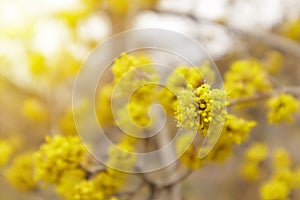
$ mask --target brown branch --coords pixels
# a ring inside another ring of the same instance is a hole
[[[124,196],[128,198],[124,198],[130,200],[134,198],[134,196],[138,194],[138,192],[147,184],[144,182],[142,182],[137,188],[130,191],[121,192],[116,194],[116,196],[120,198]]]
[[[298,98],[300,97],[300,86],[288,86],[273,90],[269,92],[257,94],[253,96],[236,99],[231,100],[229,106],[232,106],[244,103],[248,103],[251,102],[264,100],[282,93],[290,94]]]
[[[196,16],[192,13],[188,13],[169,10],[150,9],[150,10],[159,14],[164,14],[171,15],[188,18],[189,19],[197,23],[201,23],[203,22],[212,24],[220,26],[233,33],[245,38],[255,40],[264,43],[269,46],[276,49],[281,50],[281,51],[294,56],[300,58],[300,44],[280,35],[276,34],[266,31],[256,29],[252,31],[253,30],[245,30],[239,29],[223,22],[216,21],[212,21],[207,19],[200,18]]]
[[[193,171],[191,170],[189,170],[184,173],[182,174],[184,175],[179,176],[175,179],[163,184],[159,185],[158,188],[159,189],[166,189],[178,184],[187,178],[191,175]]]
[[[165,190],[169,190],[171,189],[187,178],[191,175],[193,171],[191,170],[189,170],[187,171],[181,175],[174,177],[167,182],[163,183],[155,183],[157,182],[150,180],[144,173],[140,173],[134,174],[140,177],[143,182],[143,184],[148,185],[148,186],[150,190],[150,194],[148,200],[153,199],[153,197],[157,195],[160,191]]]

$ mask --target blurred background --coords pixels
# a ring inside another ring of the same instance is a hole
[[[277,51],[283,57],[282,69],[276,78],[282,85],[300,85],[300,0],[294,0],[152,0],[0,0],[0,142],[13,144],[12,157],[21,153],[35,151],[44,140],[44,136],[61,132],[67,134],[76,132],[71,109],[73,83],[77,72],[90,51],[110,36],[129,29],[151,27],[170,29],[187,35],[202,43],[223,74],[234,60],[249,58],[253,57],[258,59],[267,60],[270,52]],[[241,199],[258,199],[258,191],[259,184],[246,183],[239,177],[239,164],[246,144],[237,148],[234,156],[224,163],[205,166],[186,180],[183,185],[183,193],[187,200],[210,199],[220,199],[224,200]],[[271,126],[266,123],[260,109],[251,109],[242,114],[253,117],[260,123],[252,133],[252,138],[249,142],[264,140],[271,146],[283,146],[290,151],[295,162],[300,161],[298,156],[300,139],[299,130],[299,116],[294,125]],[[0,179],[0,199],[60,199],[50,191],[40,191],[24,192],[13,187],[1,174]],[[0,151],[4,152],[5,148],[0,145]]]

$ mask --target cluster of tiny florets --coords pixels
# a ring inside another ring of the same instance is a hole
[[[62,175],[66,172],[70,170],[78,167],[80,163],[83,159],[86,152],[79,138],[74,136],[67,137],[63,136],[56,136],[52,138],[48,137],[46,139],[46,143],[41,146],[38,152],[34,156],[35,160],[36,170],[36,177],[38,180],[42,180],[48,183],[58,183]]]
[[[281,94],[281,95],[270,98],[267,103],[269,110],[268,115],[268,119],[270,123],[273,123],[278,124],[278,123],[286,121],[287,122],[291,122],[294,120],[293,119],[292,115],[298,111],[299,107],[299,101],[296,100],[292,95],[286,94]]]

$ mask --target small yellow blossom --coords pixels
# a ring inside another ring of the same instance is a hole
[[[28,119],[32,121],[39,122],[43,122],[47,120],[48,118],[48,113],[44,104],[37,99],[35,98],[28,98],[30,99],[26,99],[23,104],[23,115]]]
[[[292,115],[298,111],[299,107],[299,103],[292,95],[286,94],[281,94],[281,95],[274,97],[270,98],[267,103],[269,110],[268,115],[268,119],[270,123],[277,124],[284,121],[289,122],[293,122],[293,118]]]
[[[57,190],[59,194],[67,199],[69,199],[70,191],[72,191],[74,189],[75,185],[82,181],[84,181],[86,176],[86,172],[81,169],[73,169],[66,171],[62,176],[60,181],[57,185]]]
[[[264,67],[259,61],[252,59],[248,60],[242,60],[236,61],[231,65],[229,70],[225,73],[225,87],[229,92],[231,98],[249,97],[253,95],[257,92],[267,91],[271,89],[271,85],[267,78],[265,74]]]
[[[283,30],[283,34],[289,38],[297,41],[300,41],[300,18],[294,20],[287,22],[289,23],[284,24]]]
[[[34,178],[34,168],[33,157],[32,153],[27,153],[20,155],[14,159],[11,165],[7,171],[7,177],[10,182],[14,185],[21,190],[25,190],[26,191],[35,189],[37,187],[37,183]]]
[[[256,162],[260,162],[266,159],[266,158],[268,154],[268,148],[265,144],[259,143],[254,143],[246,152],[246,158],[251,161]]]
[[[39,150],[35,155],[36,177],[38,180],[42,180],[48,183],[58,183],[63,174],[67,171],[77,168],[80,163],[84,157],[85,153],[85,150],[79,138],[74,136],[64,137],[66,136],[56,136],[52,138],[46,138],[46,143],[41,146]]]
[[[276,170],[277,169],[283,169],[291,167],[291,159],[288,152],[285,149],[281,148],[279,149],[278,149],[274,152],[273,159],[273,164]]]
[[[10,157],[13,152],[13,147],[7,142],[0,140],[0,167],[6,164]]]
[[[255,143],[252,145],[246,150],[245,155],[245,160],[242,164],[241,169],[241,174],[246,180],[255,181],[253,180],[258,180],[261,176],[260,164],[267,158],[268,154],[268,148],[265,144],[261,143]]]
[[[275,180],[276,181],[271,181],[263,185],[260,191],[260,195],[262,200],[287,200],[289,195],[290,191],[287,185],[283,182]]]

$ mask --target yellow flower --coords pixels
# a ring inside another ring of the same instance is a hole
[[[254,162],[248,161],[244,163],[243,164],[241,168],[241,173],[242,177],[246,179],[246,180],[253,181],[257,180],[260,176],[260,173],[258,164]]]
[[[300,168],[299,168],[295,170],[293,176],[293,187],[297,189],[300,189]]]
[[[21,190],[25,190],[25,191],[34,189],[37,187],[37,183],[34,178],[34,172],[33,155],[30,153],[27,153],[20,155],[14,159],[10,167],[7,171],[7,177],[10,182],[14,185]]]
[[[277,169],[272,176],[272,180],[277,180],[283,182],[287,185],[289,189],[291,189],[294,183],[294,174],[291,170],[287,168],[282,168],[284,169]]]
[[[242,60],[236,61],[231,65],[229,70],[225,73],[225,87],[229,92],[231,98],[235,98],[252,96],[257,92],[267,91],[271,89],[271,85],[268,80],[265,74],[264,67],[259,61],[252,59],[248,60]]]
[[[39,150],[35,155],[36,177],[38,180],[42,180],[48,183],[58,183],[63,174],[68,171],[77,168],[80,163],[85,155],[85,150],[81,143],[80,139],[78,137],[72,136],[67,137],[63,136],[55,136],[54,138],[46,137],[46,143],[41,146]]]
[[[115,60],[113,66],[112,65],[112,70],[114,77],[114,81],[117,82],[127,73],[132,70],[139,67],[151,65],[151,59],[145,56],[134,56],[123,53],[120,57]],[[142,76],[142,74],[130,73],[130,75],[137,76]],[[146,67],[142,69],[152,70],[151,69],[151,68]],[[140,71],[135,71],[138,72]],[[135,79],[130,79],[133,80]]]
[[[33,52],[29,54],[30,68],[30,72],[34,75],[41,75],[45,73],[47,69],[45,58],[41,53]]]
[[[66,199],[70,199],[70,191],[72,191],[74,189],[75,185],[82,181],[84,181],[86,176],[86,172],[81,169],[72,169],[67,171],[63,174],[59,183],[57,186],[57,190],[60,195],[65,197]]]
[[[49,116],[44,104],[37,99],[35,98],[29,98],[25,100],[23,104],[23,115],[28,119],[35,122],[43,122],[47,120]]]
[[[211,82],[211,83],[215,81],[215,76],[214,71],[210,68],[209,61],[203,63],[203,65],[198,67],[180,66],[175,69],[169,76],[167,79],[166,87],[162,88],[159,92],[158,97],[160,102],[166,110],[169,115],[174,115],[174,106],[176,106],[177,100],[177,95],[180,95],[181,90],[189,89],[189,87],[195,89],[199,87],[206,82]]]
[[[76,184],[73,190],[71,190],[71,193],[67,199],[68,200],[103,200],[105,199],[103,194],[101,190],[98,190],[97,186],[94,182],[90,180],[85,180],[87,181],[82,181]]]
[[[286,94],[282,94],[280,95],[269,99],[267,103],[269,111],[268,114],[268,119],[270,123],[277,124],[281,122],[293,122],[293,118],[292,115],[298,111],[299,107],[299,103],[292,95]]]
[[[225,137],[229,139],[235,144],[241,144],[249,138],[249,133],[252,128],[256,126],[256,122],[251,120],[251,121],[246,120],[233,115],[228,115],[230,114],[226,115],[226,118],[224,126],[221,137]]]
[[[111,196],[117,192],[125,181],[126,175],[125,177],[125,173],[120,172],[116,170],[109,168],[105,172],[101,172],[98,174],[93,178],[93,182],[96,187],[97,190],[102,192],[105,197]]]
[[[211,86],[208,84],[202,84],[199,88],[194,89],[189,84],[186,89],[182,89],[178,97],[178,101],[175,106],[175,110],[176,118],[178,126],[183,127],[188,129],[195,128],[201,131],[204,136],[205,136],[208,130],[210,122],[214,119],[219,121],[221,116],[225,117],[226,112],[224,108],[227,104],[225,100],[225,91],[217,89],[211,89]]]
[[[288,187],[285,183],[280,181],[274,180],[275,181],[271,181],[263,185],[260,190],[260,195],[262,200],[287,200],[289,195],[290,191]]]
[[[13,147],[10,145],[9,145],[7,141],[5,142],[6,141],[1,141],[0,139],[0,167],[6,164],[10,157],[13,151]]]
[[[175,107],[178,102],[177,103],[177,98],[175,94],[168,88],[166,87],[162,87],[158,92],[157,96],[160,103],[163,107],[168,115],[172,115],[172,117],[175,113]]]
[[[175,106],[175,110],[176,118],[178,125],[178,126],[190,129],[190,128],[199,127],[199,122],[200,118],[198,113],[199,107],[196,97],[192,88],[193,87],[189,87],[186,89],[181,91],[180,96],[178,96],[178,100]]]
[[[245,160],[241,168],[241,175],[246,179],[251,181],[258,180],[261,176],[259,167],[261,163],[262,162],[267,158],[268,154],[268,148],[265,144],[261,143],[255,143],[249,147],[245,153]]]
[[[283,34],[287,36],[289,38],[295,40],[300,41],[300,18],[296,19],[285,24],[283,28]]]
[[[266,158],[268,154],[268,148],[265,144],[259,143],[254,143],[246,152],[246,158],[250,161],[256,162],[258,163],[266,159]]]
[[[279,149],[278,149],[274,152],[273,159],[273,164],[276,170],[277,169],[283,169],[291,167],[291,161],[290,157],[288,153],[285,149],[281,148]]]

